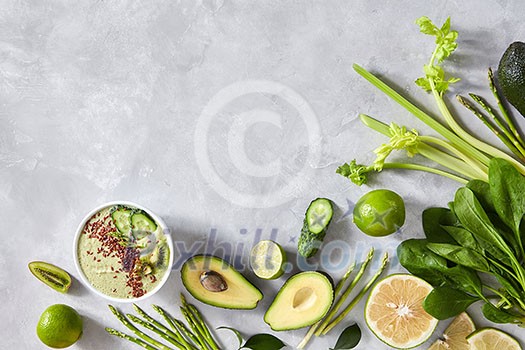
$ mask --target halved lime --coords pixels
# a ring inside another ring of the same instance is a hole
[[[255,275],[262,279],[275,279],[281,276],[284,272],[284,265],[286,262],[286,253],[278,243],[270,240],[261,240],[252,248],[250,256],[250,265]]]
[[[500,330],[493,328],[488,327],[479,329],[467,337],[467,340],[470,345],[470,349],[491,350],[521,350],[522,348],[517,340],[512,337],[508,334]]]
[[[392,347],[404,349],[415,347],[421,344],[431,336],[439,322],[423,309],[423,301],[433,288],[430,284],[418,277],[408,274],[393,274],[380,281],[373,287],[365,307],[365,320],[371,331],[382,341]]]
[[[428,350],[447,350],[451,349],[460,350],[470,350],[471,348],[467,340],[467,336],[474,332],[476,328],[474,323],[470,317],[466,312],[463,312],[454,318],[454,319],[445,330],[442,338],[435,341]]]

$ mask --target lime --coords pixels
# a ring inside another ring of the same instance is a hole
[[[450,349],[461,350],[470,350],[471,348],[466,337],[475,331],[475,324],[467,313],[463,312],[454,318],[450,325],[446,329],[442,338],[435,341],[428,350],[446,350]]]
[[[430,284],[418,277],[407,274],[393,274],[378,282],[372,289],[365,307],[365,320],[371,331],[382,341],[392,347],[405,349],[420,345],[430,337],[438,324],[438,320],[429,315],[423,308],[423,300],[433,288]]]
[[[392,191],[384,189],[369,191],[359,199],[354,208],[353,213],[353,221],[360,230],[366,234],[372,236],[385,236],[395,232],[405,223],[405,207],[403,199],[396,193]]]
[[[500,330],[493,328],[482,328],[472,333],[472,334],[467,337],[467,340],[470,345],[470,349],[483,350],[499,350],[503,349],[508,350],[521,350],[522,348],[516,339],[515,339],[506,333]]]
[[[250,265],[255,275],[262,279],[275,279],[281,276],[284,272],[284,265],[286,262],[286,253],[278,243],[270,240],[262,240],[253,247],[250,254]]]
[[[65,348],[70,346],[76,342],[80,337],[82,333],[83,327],[82,319],[78,312],[70,306],[62,304],[56,304],[47,308],[42,314],[36,328],[37,334],[41,341],[46,345],[52,348]]]

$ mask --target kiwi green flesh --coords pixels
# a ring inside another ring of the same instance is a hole
[[[63,293],[67,292],[71,284],[71,277],[67,272],[60,268],[54,265],[48,263],[42,262],[29,262],[29,268],[33,275],[41,281],[50,287],[59,292]]]

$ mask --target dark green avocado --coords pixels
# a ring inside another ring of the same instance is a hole
[[[510,103],[525,117],[525,42],[513,42],[504,53],[499,63],[498,72],[498,81],[502,92],[506,99]]]

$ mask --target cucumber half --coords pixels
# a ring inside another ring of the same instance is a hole
[[[314,233],[317,234],[321,232],[327,228],[332,218],[333,214],[333,208],[332,203],[329,199],[323,198],[318,198],[311,202],[306,212],[306,220],[309,230]]]
[[[316,254],[321,245],[333,216],[333,206],[332,201],[326,198],[317,198],[311,202],[306,211],[304,222],[298,242],[298,252],[302,257],[310,258]]]

